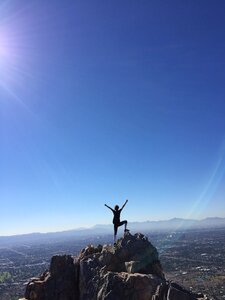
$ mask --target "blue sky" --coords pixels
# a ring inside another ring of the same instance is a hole
[[[126,198],[130,200],[122,216],[130,221],[158,220],[176,217],[191,218],[202,218],[210,216],[225,217],[225,7],[225,1],[140,1],[126,0],[102,1],[98,0],[74,1],[2,0],[0,6],[0,235],[42,231],[55,231],[111,222],[111,213],[104,207],[104,203],[122,205]]]

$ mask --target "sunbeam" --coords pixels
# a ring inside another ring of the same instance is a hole
[[[193,215],[198,215],[200,216],[204,210],[213,198],[214,195],[225,173],[225,139],[223,139],[221,147],[219,152],[218,157],[208,181],[203,190],[201,194],[191,209],[191,210],[187,216],[187,217],[191,217]]]

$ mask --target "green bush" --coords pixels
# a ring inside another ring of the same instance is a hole
[[[3,283],[9,280],[10,278],[11,280],[11,274],[8,272],[3,272],[1,273],[0,274],[0,283]]]

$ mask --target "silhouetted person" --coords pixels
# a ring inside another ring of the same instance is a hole
[[[125,206],[127,204],[128,200],[127,199],[120,210],[118,205],[115,205],[114,209],[113,209],[107,205],[105,204],[106,207],[110,209],[113,213],[114,215],[113,219],[114,229],[114,242],[116,242],[116,238],[117,232],[119,226],[125,225],[125,227],[124,232],[128,231],[127,228],[127,222],[128,224],[127,220],[125,220],[121,222],[120,219],[120,215],[122,210]]]

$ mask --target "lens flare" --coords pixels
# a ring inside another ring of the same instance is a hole
[[[221,144],[221,145],[216,162],[215,161],[214,167],[204,188],[201,194],[194,204],[191,210],[188,215],[188,217],[195,215],[196,217],[196,211],[198,216],[200,216],[207,207],[207,206],[212,200],[217,190],[219,185],[220,185],[222,180],[225,173],[225,138],[224,138]]]

